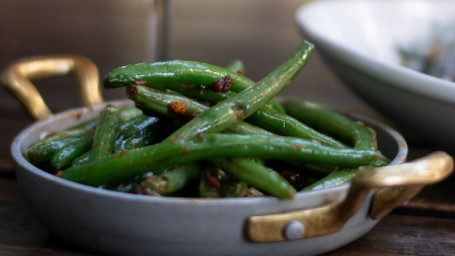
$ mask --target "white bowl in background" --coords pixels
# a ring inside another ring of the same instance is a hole
[[[413,69],[402,66],[397,48],[413,44],[432,35],[435,26],[449,26],[455,24],[455,0],[398,0],[392,1],[370,0],[322,0],[304,4],[297,10],[295,18],[306,40],[313,41],[318,52],[333,71],[345,84],[383,114],[404,128],[416,133],[429,142],[444,148],[455,149],[455,83],[419,72]]]

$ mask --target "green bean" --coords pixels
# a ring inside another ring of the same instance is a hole
[[[145,146],[153,143],[165,137],[168,133],[168,129],[172,129],[173,125],[171,122],[157,119],[159,118],[145,116],[141,114],[140,116],[132,117],[120,126],[120,130],[115,141],[114,152],[119,152]],[[75,166],[80,165],[88,162],[92,160],[92,149],[72,160],[71,166]]]
[[[143,84],[147,86],[151,86],[157,84],[194,84],[206,86],[210,86],[219,79],[228,76],[233,78],[232,90],[241,91],[249,87],[253,87],[255,83],[251,80],[237,73],[221,67],[204,63],[191,61],[174,60],[174,61],[155,62],[134,64],[118,68],[111,71],[105,76],[103,84],[105,88],[112,88],[125,87],[132,84]]]
[[[121,139],[124,138],[134,135],[135,132],[137,132],[135,128],[131,129],[133,127],[142,122],[143,122],[149,118],[148,116],[142,114],[137,116],[136,116],[125,121],[120,123],[119,130],[117,137]]]
[[[324,144],[340,148],[345,147],[345,145],[331,137],[317,131],[294,118],[288,115],[283,114],[269,107],[265,106],[254,112],[248,120],[259,126],[280,134],[291,136],[317,140]],[[163,114],[167,113],[168,109],[165,102],[170,103],[175,102],[184,103],[185,115],[188,116],[194,116],[208,109],[208,107],[183,97],[175,96],[174,100],[170,100],[171,96],[168,97],[148,87],[133,85],[129,91],[129,98],[139,102],[139,108],[145,108],[149,106],[148,110],[155,111]],[[214,104],[217,102],[218,98],[211,98],[204,94],[195,95],[197,99],[207,100]],[[195,94],[188,94],[186,90],[180,91],[186,96],[190,97]],[[225,97],[227,98],[235,94],[231,93]],[[234,132],[246,134],[246,132],[229,131]],[[156,103],[160,102],[160,104],[152,104],[152,102]]]
[[[77,125],[68,128],[61,131],[57,133],[51,134],[40,140],[32,146],[30,147],[38,147],[44,144],[49,142],[49,141],[62,139],[68,137],[72,137],[81,135],[89,133],[95,130],[99,120],[99,118],[97,117],[85,121]],[[123,115],[124,119],[125,118],[132,115],[128,113],[128,116]],[[130,108],[128,106],[125,110]],[[141,111],[138,109],[136,109],[136,111]]]
[[[202,101],[213,102],[217,102],[222,101],[228,98],[232,95],[233,91],[222,92],[218,92],[211,89],[206,86],[202,85],[194,84],[188,84],[184,83],[180,84],[176,83],[165,83],[161,84],[147,84],[146,86],[157,90],[162,91],[170,90],[181,94],[194,99],[199,99]]]
[[[93,142],[94,134],[90,133],[83,136],[79,140],[67,145],[59,150],[53,154],[51,161],[51,166],[56,170],[60,170],[67,166],[75,159],[79,156],[88,151],[91,147]]]
[[[61,149],[68,145],[76,142],[82,139],[87,134],[81,134],[76,136],[64,137],[60,139],[47,141],[44,143],[39,142],[35,144],[27,150],[26,155],[29,161],[34,164],[39,165],[49,161],[52,159],[53,155]]]
[[[267,107],[263,107],[253,114],[248,120],[257,125],[264,128],[272,131],[279,134],[294,137],[299,137],[318,141],[323,144],[334,147],[339,148],[343,148],[347,146],[329,136],[319,132],[308,126],[296,119],[288,115],[283,114],[278,112],[271,108]]]
[[[124,107],[120,107],[118,111],[119,118],[119,122],[122,123],[126,122],[126,121],[136,117],[142,115],[142,111],[138,109],[134,106],[126,106]]]
[[[100,119],[99,124],[95,132],[92,148],[91,160],[96,160],[104,158],[112,153],[115,145],[115,141],[116,137],[120,124],[118,112],[118,108],[112,105],[108,105],[103,108],[100,114]]]
[[[116,141],[116,147],[124,140],[133,136],[141,136],[150,131],[149,127],[156,123],[160,121],[159,117],[142,115],[136,117],[130,122],[125,123],[120,126]]]
[[[278,173],[275,171],[263,165],[250,161],[245,161],[245,159],[234,159],[228,162],[222,159],[218,159],[213,162],[218,166],[219,166],[233,176],[260,190],[264,191],[280,198],[292,199],[296,191],[293,186]]]
[[[68,138],[80,137],[81,136],[93,132],[96,127],[97,122],[96,118],[88,121],[84,122],[76,127],[72,127],[59,132],[54,134],[51,134],[30,146],[26,153],[27,157],[32,161],[40,162],[49,160],[52,157],[48,154],[51,154],[65,145],[65,141],[68,141]]]
[[[190,119],[207,110],[209,108],[204,105],[186,97],[171,93],[167,93],[143,86],[137,85],[130,85],[127,90],[127,96],[136,103],[136,106],[149,112],[155,112],[162,115],[186,117],[186,119]]]
[[[254,85],[247,79],[242,92],[216,105],[190,121],[171,135],[167,139],[185,138],[193,136],[202,132],[213,132],[222,131],[239,120],[246,118],[271,99],[298,74],[301,69],[306,64],[314,49],[312,44],[305,42],[299,46],[291,57],[283,64],[258,83]],[[150,71],[153,64],[149,65],[136,66],[125,67],[123,71],[116,71],[112,72],[106,76],[105,84],[112,85],[118,84],[123,85],[131,84],[138,80],[145,80],[147,84],[152,82],[157,83],[170,82],[165,78],[173,76],[172,83],[179,82],[202,84],[209,85],[217,81],[221,77],[218,73],[215,80],[212,79],[208,84],[201,80],[195,81],[188,81],[189,77],[193,77],[199,72],[195,72],[195,68],[191,68],[191,71],[183,81],[177,81],[181,75],[175,68],[165,67],[167,73],[169,71],[175,72],[172,75],[168,73],[164,75],[158,72],[158,76],[152,76]],[[205,76],[199,75],[198,79],[210,77],[214,70],[221,70],[216,68],[213,68],[207,71],[207,67],[203,67]],[[136,72],[140,72],[139,68],[144,68],[147,66],[148,72],[138,76]],[[184,68],[180,68],[180,71],[188,71],[188,67]],[[243,76],[237,80],[245,80]],[[133,80],[130,79],[133,71]],[[233,78],[239,75],[232,74]],[[233,79],[235,84],[243,84],[237,83]]]
[[[355,149],[377,150],[377,144],[376,131],[366,125],[360,121],[355,121],[342,114],[320,107],[319,106],[294,99],[291,99],[283,102],[283,105],[289,114],[299,120],[306,123],[327,134],[335,137],[339,137],[344,141],[351,144]],[[375,165],[379,166],[388,164],[390,161],[385,156],[381,155],[381,157]]]
[[[341,138],[345,142],[356,148],[369,149],[375,150],[377,147],[374,131],[365,126],[362,122],[357,122],[352,120],[345,116],[313,104],[307,103],[297,99],[291,99],[285,101],[282,103],[288,114],[305,123],[332,136]]]
[[[153,111],[163,115],[182,116],[188,119],[192,118],[209,109],[210,108],[198,102],[183,96],[161,92],[145,86],[132,85],[128,87],[128,97],[136,102],[137,107],[145,110],[146,111]],[[227,128],[227,131],[242,134],[257,134],[272,135],[272,133],[264,129],[252,125],[246,122],[238,121]]]
[[[212,107],[187,123],[172,134],[169,138],[186,138],[202,132],[217,132],[222,131],[239,120],[244,119],[252,114],[260,108],[267,102],[275,97],[284,87],[290,83],[308,61],[311,55],[314,50],[314,46],[310,43],[304,42],[298,46],[298,47],[289,59],[255,85],[246,89],[230,98]]]
[[[140,63],[121,67],[113,70],[106,75],[103,83],[105,88],[113,88],[124,87],[133,84],[142,84],[153,87],[154,85],[171,84],[194,84],[206,86],[211,86],[219,80],[229,76],[233,80],[231,90],[239,92],[247,88],[255,86],[255,82],[242,75],[228,69],[200,62],[176,60],[172,61],[145,63]],[[306,54],[310,56],[313,50],[313,45],[307,42],[301,43],[309,48]],[[273,103],[274,99],[270,99],[273,105],[280,112],[279,104]]]
[[[170,120],[163,118],[150,117],[137,124],[133,127],[130,127],[131,130],[135,130],[135,133],[125,138],[118,140],[115,148],[115,152],[119,152],[149,145],[156,143],[160,141],[166,137],[171,131],[177,127],[175,123]]]
[[[276,178],[280,175],[276,175],[275,172],[259,163],[253,163],[249,160],[232,160],[231,162],[219,159],[218,164],[223,163],[223,165],[229,173],[251,185],[258,184],[260,188],[274,195],[285,198],[292,198],[295,191],[286,181]],[[129,90],[129,97],[132,98],[143,107],[152,105],[150,103],[156,103],[160,106],[152,108],[156,111],[169,111],[169,104],[176,102],[185,105],[185,114],[192,113],[189,115],[194,115],[203,112],[209,108],[205,106],[187,98],[176,95],[165,94],[144,86],[133,86]],[[233,124],[227,130],[233,131],[239,133],[270,134],[270,132],[256,127],[240,121]],[[266,180],[262,183],[258,182],[258,178],[253,174],[265,176],[272,179],[272,181]],[[232,183],[231,187],[235,185]],[[263,186],[265,184],[268,186]]]
[[[321,164],[335,165],[349,167],[368,165],[379,158],[379,152],[371,150],[341,149],[336,149],[298,138],[261,135],[207,134],[206,134],[201,138],[200,136],[192,140],[166,140],[157,144],[112,155],[102,159],[79,166],[70,167],[64,171],[62,178],[90,185],[102,185],[120,179],[131,177],[149,171],[158,171],[175,165],[193,161],[221,158],[249,157],[258,158],[267,158]]]
[[[52,157],[57,161],[51,166],[62,166],[56,163],[64,159],[57,160],[58,157],[53,155],[57,152],[69,144],[76,143],[87,134],[93,133],[97,127],[99,121],[99,117],[90,119],[72,127],[63,130],[57,133],[49,135],[43,139],[37,142],[30,146],[26,153],[27,158],[32,162],[36,164],[41,164],[48,161],[52,161]],[[136,114],[141,113],[139,109],[133,110],[129,107],[125,107],[120,110],[121,118],[125,119],[129,118]],[[61,151],[62,154],[69,154],[65,151]],[[65,150],[70,150],[69,148]]]
[[[252,114],[276,96],[284,87],[290,83],[308,61],[311,55],[314,50],[314,46],[308,42],[304,42],[298,46],[290,58],[276,69],[267,75],[264,79],[252,86],[245,89],[239,93],[219,103],[188,122],[168,137],[168,141],[180,138],[188,138],[204,132],[218,132],[224,130],[239,120],[246,118]],[[225,167],[231,165],[236,165],[238,169],[242,166],[246,169],[250,168],[254,165],[258,167],[253,170],[259,170],[261,165],[256,163],[252,163],[248,160],[243,159],[233,163],[227,163],[225,160]],[[274,193],[272,187],[268,192]],[[235,168],[227,168],[229,172]],[[278,189],[282,186],[276,186]],[[258,173],[258,177],[262,176]]]
[[[288,115],[283,114],[269,107],[264,106],[250,116],[248,120],[261,127],[283,135],[298,137],[317,140],[324,144],[341,148],[346,146],[340,142],[331,137],[317,131],[294,118]],[[138,97],[136,94],[143,94],[139,100],[141,107],[146,107],[152,99],[164,100],[165,96],[158,97],[157,95],[153,96],[154,90],[148,87],[136,89],[140,92],[131,91],[130,98],[134,100]],[[188,99],[176,96],[174,102],[184,102],[188,108],[187,112],[189,116],[194,115],[206,110],[208,107]],[[216,98],[205,97],[201,94],[195,97],[197,99],[208,100],[212,103],[217,103]],[[162,103],[161,106],[154,106],[157,108],[149,109],[163,113],[167,111],[166,107]],[[191,97],[187,95],[187,91],[180,91],[186,96]],[[235,94],[230,93],[226,98],[230,97]],[[245,134],[247,132],[236,132]],[[149,93],[145,92],[148,90],[152,92]],[[173,101],[168,100],[168,104]],[[134,87],[142,87],[140,86],[131,86]]]
[[[292,99],[284,102],[283,105],[289,114],[304,122],[308,123],[316,127],[316,129],[324,130],[328,134],[339,137],[357,149],[377,150],[377,145],[376,132],[362,122],[357,122],[352,120],[345,116],[324,108],[298,100]],[[327,176],[319,180],[314,184],[310,185],[306,190],[314,189],[341,184],[341,183],[350,181],[359,170],[359,169],[348,170],[344,169],[334,168],[333,172]],[[381,154],[379,159],[370,165],[379,166],[388,164],[389,160]]]
[[[161,173],[157,175],[153,175],[149,176],[144,180],[140,184],[141,193],[151,195],[170,195],[179,191],[188,185],[195,182],[200,176],[200,168],[198,164],[194,163],[186,163],[166,170]]]
[[[279,113],[284,114],[286,114],[286,112],[283,106],[279,102],[275,100],[272,100],[268,102],[268,105],[273,109]]]
[[[71,163],[70,166],[75,166],[84,164],[89,162],[91,159],[92,150],[90,148],[88,151],[75,158]]]
[[[234,60],[226,66],[227,69],[237,73],[237,74],[244,75],[245,73],[245,67],[244,63],[240,60],[236,59],[237,60]],[[271,100],[271,101],[267,103],[274,109],[280,113],[285,114],[285,110],[284,109],[279,102],[275,100]],[[226,97],[229,97],[228,93],[226,93]]]
[[[300,165],[313,166],[326,170],[337,169],[318,183],[311,184],[316,188],[336,182],[350,180],[351,174],[366,166],[387,164],[388,160],[377,150],[375,132],[370,128],[340,115],[327,114],[328,123],[321,122],[318,115],[308,123],[299,117],[302,111],[287,101],[288,106],[279,104],[274,98],[300,71],[307,62],[314,49],[312,44],[303,41],[287,61],[257,83],[244,76],[244,64],[237,59],[224,68],[198,62],[182,61],[172,61],[136,64],[122,67],[109,72],[104,79],[104,86],[108,88],[127,87],[128,97],[137,104],[129,110],[150,115],[156,113],[160,117],[144,125],[144,116],[138,117],[137,113],[124,119],[117,112],[112,119],[114,123],[108,125],[107,116],[109,105],[102,111],[98,120],[91,153],[84,153],[72,162],[72,166],[63,171],[62,178],[93,186],[125,188],[129,191],[138,187],[143,193],[157,195],[168,195],[183,188],[185,184],[200,180],[199,188],[201,196],[244,196],[251,186],[255,191],[288,199],[293,198],[296,189],[282,176],[264,163],[270,160]],[[160,136],[161,142],[148,136],[154,136],[154,130],[163,127],[158,125],[166,115],[180,115],[186,118],[185,123],[175,130],[173,126],[163,130],[173,133]],[[209,170],[199,170],[199,164],[208,164],[225,175],[216,179],[221,187],[212,187],[214,180],[208,179]],[[106,151],[98,148],[101,136],[107,138]],[[95,155],[86,163],[81,163],[86,155]],[[138,185],[139,177],[148,177]],[[255,129],[241,129],[242,125]],[[206,105],[199,103],[206,101],[212,105]],[[108,127],[114,130],[103,133]],[[328,136],[340,138],[341,142]],[[322,130],[326,135],[316,130]]]

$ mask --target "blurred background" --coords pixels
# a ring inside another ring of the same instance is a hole
[[[52,54],[79,54],[91,58],[98,66],[101,77],[113,68],[128,64],[152,60],[153,54],[151,47],[153,35],[153,0],[67,0],[63,1],[51,0],[30,1],[26,0],[1,0],[0,5],[0,69],[4,70],[11,62],[24,57]],[[168,11],[167,58],[200,61],[222,66],[237,58],[243,60],[246,65],[246,75],[255,80],[259,80],[288,58],[303,38],[293,17],[298,7],[308,0],[190,0],[171,0],[167,3]],[[290,86],[283,91],[282,96],[296,96],[309,100],[323,103],[343,109],[344,102],[349,101],[350,110],[376,117],[378,114],[342,86],[318,55],[316,45],[316,52],[305,68]],[[0,130],[6,134],[7,140],[0,142],[0,164],[10,165],[9,146],[14,136],[33,122],[16,99],[4,89],[0,89],[0,119]],[[34,82],[52,110],[57,112],[82,105],[75,82],[72,77],[60,77]],[[103,90],[104,100],[125,99],[124,90]]]

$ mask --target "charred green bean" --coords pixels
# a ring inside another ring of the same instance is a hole
[[[91,133],[81,137],[80,140],[74,142],[69,144],[62,148],[58,151],[53,154],[51,161],[51,166],[56,170],[60,170],[66,167],[75,159],[81,155],[86,152],[92,147],[94,135],[95,134]]]
[[[277,159],[295,161],[351,167],[369,165],[380,157],[379,152],[372,150],[340,149],[336,149],[298,138],[261,135],[247,135],[219,134],[215,133],[206,135],[190,140],[167,140],[157,144],[112,155],[108,157],[79,166],[75,166],[65,170],[63,177],[70,180],[91,185],[102,185],[120,179],[126,178],[149,171],[159,171],[174,165],[194,161],[221,158],[252,157]]]
[[[310,43],[304,42],[296,49],[289,59],[259,82],[254,85],[227,99],[212,107],[187,123],[172,134],[169,138],[186,138],[202,132],[217,132],[222,131],[237,121],[245,119],[252,114],[277,95],[284,87],[290,83],[308,61],[314,50],[314,46]]]
[[[146,111],[152,111],[164,115],[180,116],[188,120],[193,118],[210,108],[196,101],[183,96],[161,92],[145,86],[132,85],[128,87],[128,97],[136,102],[137,107],[145,110]],[[272,133],[264,129],[252,125],[246,122],[238,121],[227,128],[227,131],[242,134],[264,134],[272,135]]]
[[[92,146],[91,160],[96,160],[101,159],[113,153],[115,144],[116,137],[120,124],[118,112],[118,108],[111,105],[106,105],[100,114],[100,119],[99,124],[96,130]]]
[[[151,195],[170,195],[182,189],[188,185],[195,182],[200,176],[200,169],[199,165],[193,162],[179,165],[170,169],[168,169],[157,175],[150,175],[144,180],[140,183],[140,189],[141,193]]]

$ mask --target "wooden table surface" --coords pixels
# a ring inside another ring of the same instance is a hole
[[[73,53],[84,55],[92,59],[98,66],[101,75],[118,66],[148,60],[147,39],[147,16],[149,4],[145,1],[102,0],[96,1],[69,0],[65,1],[47,0],[36,1],[20,0],[1,0],[0,5],[0,69],[4,69],[11,62],[19,58],[35,55]],[[254,0],[247,1],[237,0],[226,1],[218,0],[173,0],[170,5],[169,58],[202,61],[219,65],[225,65],[234,58],[240,58],[245,62],[248,75],[256,81],[285,60],[302,39],[293,16],[297,7],[306,1]],[[427,187],[405,206],[397,208],[368,233],[359,239],[326,255],[455,255],[455,180],[453,176],[442,183]],[[9,147],[15,135],[34,122],[13,96],[1,88],[0,98],[0,255],[92,255],[72,245],[68,244],[52,234],[37,220],[24,201],[14,174],[13,162],[10,156]],[[283,96],[293,96],[333,106],[343,110],[351,110],[380,120],[398,129],[407,138],[410,148],[409,160],[439,149],[428,144],[429,138],[423,138],[410,131],[404,130],[377,112],[343,86],[323,62],[316,51],[308,65],[289,87],[283,91]],[[70,78],[64,77],[35,82],[53,112],[58,112],[81,104],[74,81]],[[125,99],[123,90],[103,90],[104,100]]]

